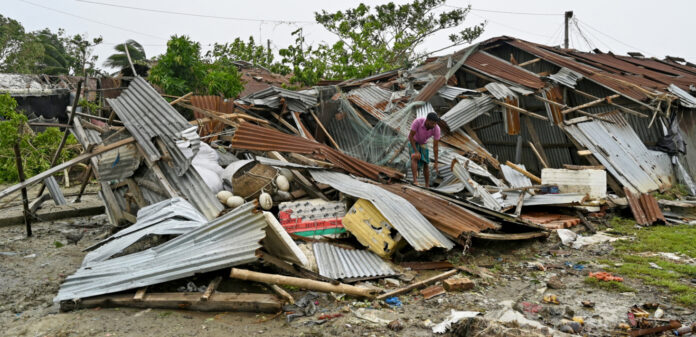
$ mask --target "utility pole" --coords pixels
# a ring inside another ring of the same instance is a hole
[[[564,43],[564,48],[567,49],[569,48],[569,23],[570,17],[571,19],[573,15],[573,11],[567,11],[565,12],[564,23],[565,28]]]

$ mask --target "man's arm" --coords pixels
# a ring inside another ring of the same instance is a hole
[[[415,137],[415,130],[411,130],[409,134],[409,135],[408,139],[414,151],[415,157],[416,155],[417,160],[420,160],[420,153],[417,148],[416,145],[414,137]]]
[[[435,139],[433,140],[434,160],[434,164],[433,164],[435,171],[439,173],[439,167],[438,169],[439,161],[438,163],[439,153],[439,148],[438,143],[439,145],[439,140]]]

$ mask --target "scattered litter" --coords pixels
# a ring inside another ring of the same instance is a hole
[[[618,277],[614,276],[610,273],[606,272],[590,272],[588,276],[591,278],[594,278],[601,281],[608,281],[606,282],[612,281],[623,282],[624,279],[622,277]]]
[[[450,328],[452,324],[458,322],[463,319],[468,318],[472,318],[477,316],[481,314],[480,312],[470,311],[461,311],[451,310],[450,314],[443,322],[439,323],[432,327],[432,332],[438,334],[442,334],[446,332]]]
[[[656,264],[657,263],[651,262],[650,261],[649,266],[654,269],[662,270],[663,268]]]
[[[402,306],[402,304],[398,297],[390,297],[384,300],[385,302],[386,303],[393,306],[400,307]]]
[[[544,303],[555,304],[560,304],[560,303],[556,295],[554,295],[550,294],[552,295],[547,295],[543,297],[543,301]]]

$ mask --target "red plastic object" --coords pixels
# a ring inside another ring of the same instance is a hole
[[[625,280],[621,277],[613,276],[613,275],[607,272],[596,272],[594,273],[590,272],[589,275],[590,278],[594,278],[603,281],[613,281],[622,282]]]
[[[304,220],[300,218],[291,218],[292,210],[279,212],[279,221],[288,233],[307,232],[315,231],[318,234],[322,232],[326,232],[333,229],[343,229],[342,218],[332,218],[312,220]]]

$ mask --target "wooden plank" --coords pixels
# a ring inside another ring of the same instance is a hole
[[[502,234],[494,233],[473,233],[472,236],[476,238],[490,240],[524,240],[536,238],[547,237],[550,235],[549,232],[529,232],[525,233]]]
[[[66,311],[86,308],[103,307],[101,308],[112,307],[154,308],[163,309],[206,311],[253,312],[275,313],[281,310],[282,302],[277,296],[269,294],[231,293],[216,292],[206,301],[200,301],[200,293],[150,293],[145,295],[141,301],[134,301],[133,296],[129,294],[110,295],[88,298],[77,301],[65,301],[61,303],[61,311]]]
[[[601,170],[605,170],[606,168],[602,165],[579,165],[563,164],[563,168],[573,170],[584,170],[588,169]]]
[[[409,285],[380,295],[375,298],[381,300],[391,297],[403,294],[409,292],[414,289],[417,289],[447,278],[451,277],[460,271],[456,269],[453,269],[422,281],[416,282]]]
[[[194,106],[192,105],[179,102],[178,105],[202,114],[209,118],[213,119],[229,126],[236,127],[238,126],[238,123],[224,118],[222,117],[216,112]]]
[[[133,300],[137,302],[142,301],[146,293],[147,289],[147,287],[143,287],[139,289],[138,289],[133,297]]]
[[[589,156],[593,154],[590,150],[578,150],[577,153],[580,156]]]
[[[169,104],[172,106],[181,102],[187,99],[194,94],[192,93],[194,92],[190,92],[182,96],[177,98],[171,102]],[[135,74],[135,71],[134,72]]]
[[[532,142],[528,141],[528,144],[535,155],[540,162],[543,168],[548,168],[549,166],[540,153]]]
[[[611,102],[609,102],[609,104],[627,113],[629,113],[635,115],[639,117],[645,118],[649,117],[649,116],[640,112],[627,108],[615,103]],[[600,98],[595,96],[573,88],[570,88],[572,91],[583,96],[596,100]],[[565,90],[568,87],[564,87]]]
[[[105,210],[104,205],[101,201],[95,200],[88,202],[84,199],[82,203],[76,204],[70,204],[57,206],[51,203],[44,206],[45,207],[32,212],[34,217],[42,221],[50,221],[82,216],[89,216],[103,214]],[[0,214],[0,227],[20,225],[24,223],[23,211],[17,210],[8,210]],[[38,207],[38,203],[32,206]]]
[[[105,146],[98,146],[91,152],[80,155],[68,161],[64,162],[34,176],[20,183],[14,185],[0,192],[0,199],[1,199],[12,193],[41,181],[46,178],[60,171],[82,162],[100,154],[104,153],[122,146],[128,144],[135,142],[134,138],[131,137]]]
[[[273,284],[267,286],[282,298],[286,300],[287,302],[288,303],[292,305],[296,303],[293,297],[287,292],[283,289],[277,285]]]
[[[540,178],[532,174],[518,166],[509,161],[506,161],[506,165],[521,173],[529,178],[536,183],[541,184],[542,182]]]
[[[271,284],[287,285],[294,286],[316,291],[341,293],[366,298],[374,298],[373,294],[374,290],[366,288],[342,284],[335,285],[330,283],[323,282],[274,274],[261,273],[237,268],[232,268],[229,277],[244,280],[253,281]]]
[[[541,60],[541,58],[536,58],[534,59],[520,63],[518,66],[522,67],[527,65],[535,63]]]
[[[605,102],[605,101],[610,102],[611,100],[612,99],[620,97],[619,93],[614,95],[608,96],[604,98],[600,98],[590,102],[586,103],[573,107],[561,111],[562,114],[566,114],[571,112],[589,107]]]

